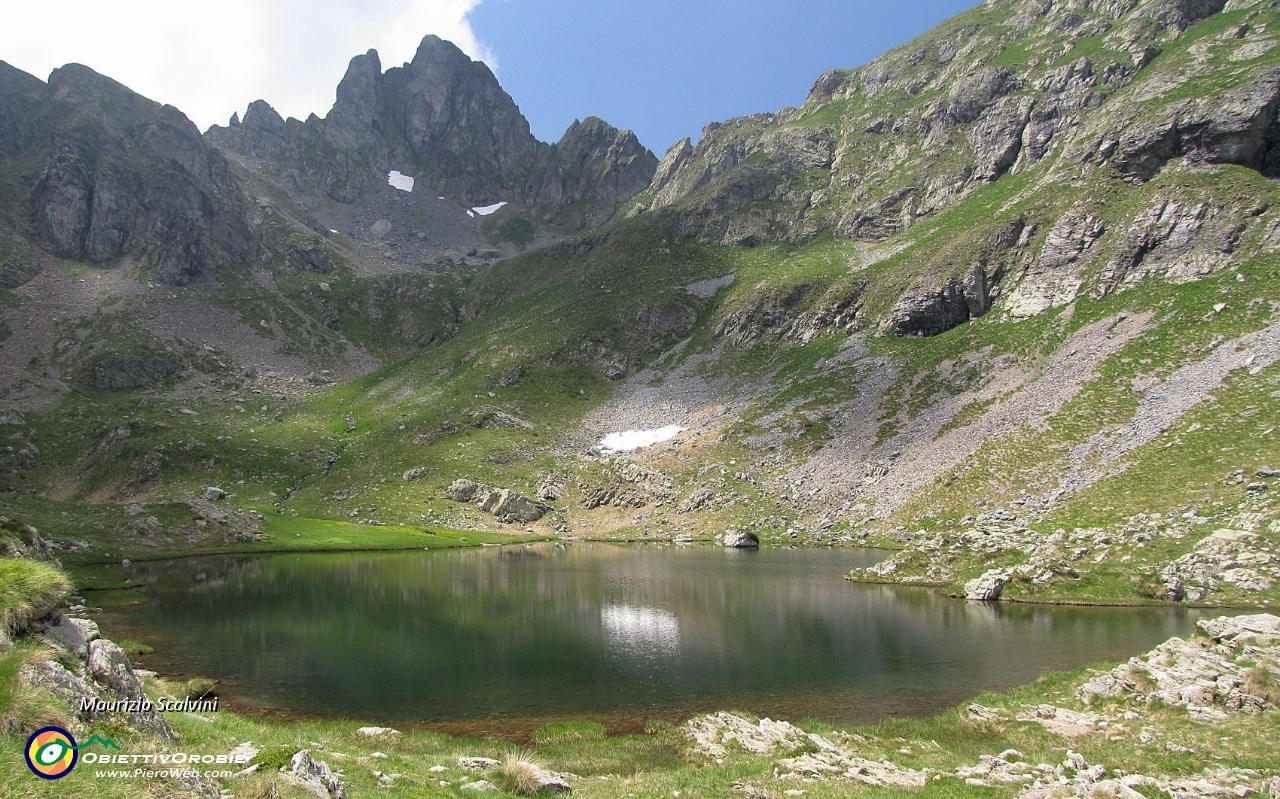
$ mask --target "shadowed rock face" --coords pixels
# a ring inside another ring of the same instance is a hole
[[[48,84],[0,64],[0,155],[18,168],[21,195],[13,214],[24,232],[55,255],[107,265],[126,256],[139,256],[163,282],[181,286],[219,263],[248,260],[257,254],[244,198],[222,155],[206,145],[195,126],[176,108],[159,105],[80,65],[69,65],[53,71]]]
[[[267,167],[294,189],[317,190],[340,202],[351,203],[393,169],[410,172],[425,185],[474,206],[502,201],[519,203],[547,220],[574,230],[607,221],[620,204],[648,185],[658,161],[629,131],[621,131],[596,118],[574,123],[555,146],[539,142],[531,135],[528,122],[485,64],[473,61],[452,43],[427,35],[411,63],[383,71],[378,54],[372,50],[353,59],[337,90],[336,104],[325,119],[310,117],[305,123],[283,120],[262,100],[251,105],[242,123],[209,129],[208,139],[219,147],[266,162]]]

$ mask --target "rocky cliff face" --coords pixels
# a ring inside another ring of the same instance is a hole
[[[1003,292],[1014,315],[1026,316],[1070,301],[1082,290],[1103,294],[1152,275],[1188,279],[1227,267],[1236,246],[1253,228],[1246,208],[1221,204],[1202,189],[1178,188],[1117,220],[1103,220],[1097,209],[1108,201],[1098,182],[1118,179],[1134,186],[1156,181],[1170,167],[1232,163],[1270,178],[1280,174],[1280,73],[1268,8],[1250,0],[1036,2],[992,0],[859,69],[829,71],[815,82],[803,106],[707,126],[697,147],[684,140],[669,151],[630,214],[710,243],[752,245],[767,241],[807,243],[826,231],[858,242],[912,242],[917,229],[997,182],[1017,188],[1040,212],[1024,220],[1028,232],[995,259],[978,234],[966,255],[918,272],[888,323],[898,333],[936,334],[987,311]],[[1053,191],[1080,201],[1060,207]],[[1112,249],[1106,267],[1085,273]]]
[[[222,154],[206,145],[195,126],[176,108],[158,105],[85,67],[72,64],[54,71],[47,84],[5,65],[0,66],[0,166],[8,177],[7,212],[21,232],[57,256],[108,265],[130,255],[141,259],[161,281],[182,286],[218,263],[249,260],[257,253],[246,202]]]
[[[262,100],[251,105],[244,118],[206,133],[213,144],[261,163],[295,191],[320,191],[337,202],[354,203],[369,187],[384,182],[389,170],[398,170],[468,206],[504,202],[520,204],[545,221],[576,229],[607,221],[619,205],[648,184],[658,160],[628,131],[620,131],[595,118],[575,123],[555,146],[537,142],[515,103],[484,64],[472,60],[450,43],[427,35],[410,63],[383,71],[376,50],[354,58],[338,88],[336,102],[328,117],[285,121]]]

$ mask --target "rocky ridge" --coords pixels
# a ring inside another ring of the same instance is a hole
[[[11,122],[0,129],[0,149],[11,180],[21,189],[5,210],[20,232],[58,257],[108,266],[127,258],[140,259],[164,283],[183,286],[218,266],[255,259],[259,251],[259,238],[253,234],[253,213],[223,154],[206,144],[196,127],[176,108],[155,103],[82,65],[71,64],[53,71],[47,84],[0,62],[0,106],[12,111]],[[5,255],[6,282],[11,288],[35,275],[34,265],[20,244]]]
[[[621,131],[594,117],[575,122],[556,145],[542,144],[531,135],[527,121],[485,64],[473,61],[451,43],[427,35],[408,64],[383,70],[377,51],[354,57],[337,89],[336,103],[324,119],[284,120],[265,101],[252,102],[242,119],[234,116],[228,126],[211,128],[205,135],[211,143],[270,171],[295,197],[316,191],[340,203],[356,203],[369,188],[385,183],[391,169],[413,177],[431,192],[441,192],[469,207],[510,201],[526,208],[542,222],[574,230],[605,222],[619,205],[647,185],[658,161],[629,131]]]

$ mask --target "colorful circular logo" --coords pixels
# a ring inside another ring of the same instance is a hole
[[[70,733],[60,727],[50,726],[41,729],[32,734],[28,740],[25,752],[27,765],[34,774],[44,779],[53,780],[61,778],[71,772],[77,760],[76,742]]]

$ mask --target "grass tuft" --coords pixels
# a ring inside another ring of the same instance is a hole
[[[72,586],[66,576],[54,567],[46,564],[17,558],[0,558],[0,628],[7,633],[14,633],[53,610]]]
[[[46,690],[29,686],[19,679],[19,674],[23,666],[31,662],[52,659],[52,651],[37,646],[25,645],[13,647],[0,654],[0,734],[22,737],[42,727],[53,725],[66,728],[71,724],[71,719],[66,707]]]
[[[528,759],[528,754],[524,752],[513,752],[506,757],[501,764],[495,767],[491,774],[492,781],[505,792],[521,796],[535,796],[541,792],[541,781],[546,769]]]
[[[1275,669],[1269,661],[1263,659],[1246,674],[1245,683],[1245,689],[1248,693],[1262,698],[1273,707],[1280,708],[1280,681],[1277,677]]]

